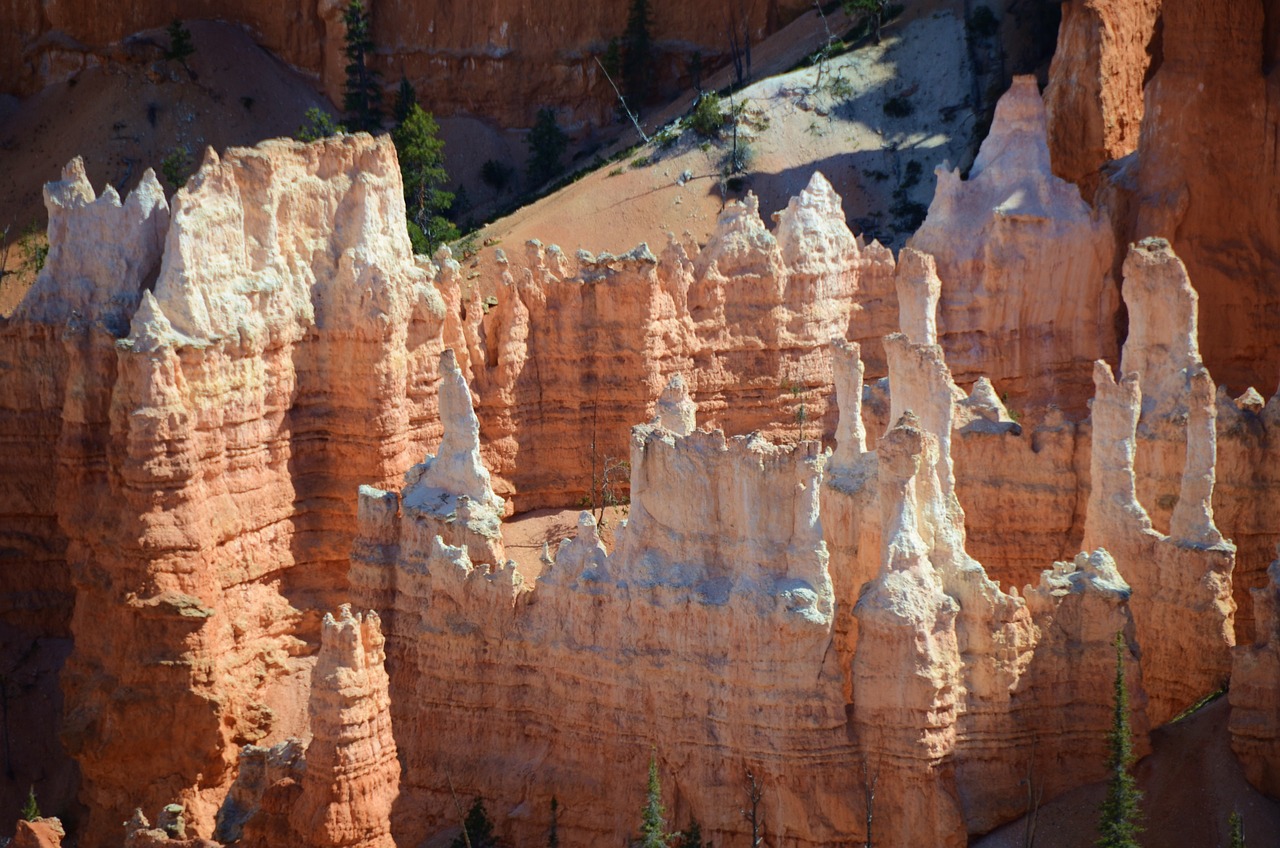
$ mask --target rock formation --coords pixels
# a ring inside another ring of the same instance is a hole
[[[348,606],[343,606],[337,619],[327,613],[323,621],[321,647],[313,673],[309,709],[313,739],[307,747],[300,794],[289,816],[298,844],[326,848],[395,848],[390,833],[391,807],[398,794],[400,771],[392,730],[388,679],[384,666],[384,639],[376,612],[354,617]]]
[[[1115,357],[1118,341],[1114,319],[1118,304],[1118,290],[1111,273],[1115,247],[1109,223],[1086,204],[1075,186],[1053,175],[1050,165],[1044,106],[1032,77],[1018,77],[996,106],[993,124],[965,181],[958,172],[939,168],[937,189],[926,220],[908,244],[934,257],[942,286],[938,325],[943,345],[959,382],[967,384],[984,374],[1022,404],[1055,402],[1067,409],[1080,409],[1089,395],[1087,361]]]
[[[55,245],[40,281],[3,331],[5,439],[21,449],[5,452],[3,503],[16,551],[34,566],[6,576],[6,599],[55,607],[46,627],[66,620],[78,646],[62,677],[67,700],[63,742],[79,762],[90,819],[88,845],[119,841],[117,826],[139,802],[150,809],[179,799],[194,832],[208,835],[241,744],[305,732],[292,716],[309,661],[304,639],[318,632],[318,619],[303,614],[344,591],[356,482],[399,476],[435,422],[434,362],[438,354],[442,304],[395,222],[403,214],[398,171],[389,141],[349,136],[312,146],[280,141],[208,159],[169,209],[153,176],[123,203],[109,190],[96,200],[76,163],[48,194]],[[414,357],[424,358],[423,387],[406,379]],[[139,746],[129,728],[154,727],[148,746]]]
[[[10,848],[61,848],[63,839],[66,835],[60,820],[56,818],[38,818],[32,821],[19,820],[16,825],[15,833],[9,844]]]
[[[1028,778],[1051,795],[1100,776],[1116,633],[1124,633],[1138,736],[1220,686],[1232,672],[1233,598],[1263,581],[1257,550],[1280,529],[1270,505],[1280,484],[1269,432],[1280,420],[1280,400],[1216,389],[1197,342],[1194,280],[1163,240],[1134,245],[1122,267],[1128,327],[1118,380],[1105,359],[1120,356],[1110,226],[1049,171],[1042,105],[1023,80],[1006,97],[969,180],[944,173],[928,222],[900,259],[848,232],[837,195],[819,174],[767,229],[754,198],[728,206],[709,242],[594,256],[534,243],[496,279],[493,309],[447,253],[415,260],[405,237],[401,185],[389,142],[359,135],[214,153],[168,205],[152,176],[129,198],[97,197],[74,162],[48,192],[54,246],[44,273],[0,339],[0,542],[6,562],[0,598],[15,627],[76,640],[64,672],[66,746],[83,770],[84,846],[117,845],[128,813],[180,805],[186,842],[214,836],[248,845],[410,845],[456,826],[455,798],[481,795],[509,840],[539,842],[557,797],[564,845],[616,841],[629,832],[654,749],[678,825],[694,814],[714,841],[739,839],[746,771],[760,783],[770,839],[801,847],[863,838],[869,782],[880,804],[905,811],[882,831],[886,844],[956,845],[1019,814]],[[610,552],[589,513],[534,578],[507,559],[501,523],[508,510],[571,504],[598,494],[602,471],[630,461],[629,514]],[[1235,655],[1236,745],[1256,781],[1269,786],[1276,734],[1273,588],[1258,592],[1258,637]],[[126,838],[139,845],[169,837],[138,817]],[[348,601],[377,615],[320,617]],[[1082,418],[1094,362],[1093,414]]]
[[[461,369],[475,389],[487,464],[500,494],[512,496],[519,511],[550,505],[569,506],[588,498],[606,460],[626,458],[629,426],[648,418],[670,376],[682,371],[703,420],[732,432],[759,430],[768,437],[815,435],[835,424],[829,391],[831,339],[865,340],[872,366],[884,374],[878,339],[895,328],[892,253],[877,243],[865,245],[848,231],[838,196],[819,173],[783,211],[772,234],[764,225],[754,196],[728,206],[703,248],[672,239],[659,259],[644,245],[623,256],[580,254],[571,261],[556,247],[530,243],[523,267],[510,266],[497,291],[498,304],[486,315],[477,293],[465,307],[454,288],[462,282],[446,260],[438,278],[446,301],[466,313],[455,324],[451,307],[444,335],[454,344]]]
[[[1072,0],[1061,4],[1062,17],[1045,99],[1054,174],[1078,185],[1086,198],[1091,200],[1098,185],[1103,165],[1132,153],[1137,147],[1144,111],[1143,89],[1151,62],[1160,62],[1156,25],[1163,0]]]

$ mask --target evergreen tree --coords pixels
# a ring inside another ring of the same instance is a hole
[[[41,814],[34,791],[34,785],[29,786],[29,793],[20,813],[20,818],[27,821],[33,821],[41,817]]]
[[[1243,823],[1242,818],[1237,810],[1230,815],[1229,823],[1230,831],[1229,840],[1229,848],[1246,848]]]
[[[538,113],[535,123],[526,140],[530,153],[528,165],[528,182],[531,190],[543,184],[564,170],[560,160],[567,146],[568,138],[559,127],[553,111],[548,108],[541,108]]]
[[[638,112],[651,95],[654,64],[652,39],[650,31],[650,13],[649,0],[632,0],[622,40],[622,68],[623,90],[628,104],[632,110]]]
[[[494,848],[497,843],[492,822],[488,817],[481,798],[477,797],[467,814],[464,821],[464,828],[466,832],[466,840],[461,834],[452,841],[451,848],[466,848],[467,838],[470,842],[470,848]]]
[[[690,823],[680,835],[676,848],[709,848],[709,846],[704,846],[701,833],[700,824],[696,818],[691,818]]]
[[[413,106],[417,104],[416,89],[403,75],[397,91],[397,95],[394,107],[394,116],[397,126],[401,125],[408,117]]]
[[[445,216],[454,201],[454,195],[442,189],[448,180],[443,157],[444,142],[438,138],[439,128],[432,115],[414,103],[403,123],[392,134],[400,163],[409,229],[415,252],[431,254],[442,244],[458,237],[458,230]]]
[[[370,18],[361,0],[351,0],[344,15],[346,30],[344,53],[348,61],[346,68],[346,84],[344,92],[344,110],[348,113],[350,126],[357,130],[376,131],[381,125],[381,114],[382,92],[377,73],[368,67],[368,60],[375,48],[370,29]]]
[[[180,61],[186,68],[186,59],[194,53],[195,49],[192,39],[192,34],[179,19],[175,19],[166,30],[169,37],[169,47],[165,52],[166,59]]]
[[[668,848],[664,808],[661,798],[661,791],[655,754],[651,754],[648,778],[646,802],[642,809],[642,815],[640,848]]]
[[[558,831],[558,801],[554,795],[550,801],[551,811],[551,821],[548,835],[547,848],[558,848],[559,844]]]
[[[1132,738],[1129,721],[1129,708],[1124,659],[1125,642],[1122,633],[1117,633],[1115,641],[1117,667],[1114,685],[1114,705],[1113,724],[1108,736],[1109,748],[1108,767],[1112,774],[1102,809],[1097,848],[1140,848],[1137,837],[1141,830],[1139,823],[1141,794],[1130,771],[1133,759]]]

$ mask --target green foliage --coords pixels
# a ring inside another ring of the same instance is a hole
[[[179,61],[185,66],[186,59],[195,52],[191,31],[186,28],[181,20],[175,19],[167,28],[167,33],[169,37],[169,46],[165,53],[165,59]]]
[[[515,174],[515,170],[510,164],[491,159],[482,164],[481,177],[484,182],[496,191],[501,192],[507,188]]]
[[[639,156],[632,160],[630,164],[631,167],[637,169],[645,167],[651,164],[651,160],[646,156]]]
[[[1229,848],[1246,848],[1243,821],[1241,816],[1238,811],[1234,811],[1231,815],[1229,821]]]
[[[393,113],[397,127],[403,123],[408,117],[413,106],[417,104],[416,90],[406,77],[402,76],[397,92],[396,100],[393,109]]]
[[[1114,710],[1112,727],[1108,734],[1109,753],[1107,766],[1111,772],[1107,794],[1102,807],[1097,848],[1140,848],[1136,836],[1142,831],[1139,822],[1141,793],[1130,770],[1133,760],[1132,735],[1129,720],[1129,702],[1125,674],[1125,643],[1122,633],[1117,633],[1115,643],[1117,667],[1114,683]]]
[[[538,113],[534,124],[526,140],[530,153],[527,174],[530,188],[540,186],[563,171],[561,160],[568,143],[568,138],[558,125],[554,111],[549,108],[541,108]]]
[[[648,777],[646,800],[641,812],[642,818],[640,830],[641,837],[638,848],[668,848],[665,817],[665,809],[662,803],[656,756],[651,753]]]
[[[981,40],[990,38],[996,34],[999,28],[999,21],[991,9],[986,6],[978,6],[967,21],[967,28],[971,37]]]
[[[727,116],[719,95],[711,92],[700,95],[692,111],[686,119],[686,125],[705,138],[717,138],[720,134]]]
[[[470,842],[470,848],[492,848],[497,845],[493,824],[488,817],[481,798],[476,798],[465,818],[463,827]],[[466,840],[461,834],[452,841],[450,848],[466,848]]]
[[[703,843],[700,825],[696,818],[691,818],[689,824],[678,836],[673,848],[710,848],[711,845]]]
[[[631,0],[626,27],[621,40],[621,73],[623,82],[622,89],[628,103],[634,111],[638,111],[640,106],[648,100],[652,92],[654,63],[649,0]]]
[[[904,118],[908,117],[914,113],[914,106],[906,96],[902,95],[897,95],[886,101],[883,107],[884,114],[889,117],[894,118]]]
[[[550,801],[551,815],[551,819],[547,844],[548,848],[558,848],[559,844],[558,831],[558,801],[554,795]]]
[[[346,68],[346,82],[344,92],[344,109],[348,114],[350,126],[357,130],[375,131],[380,128],[382,92],[377,73],[368,67],[368,57],[376,50],[370,30],[370,17],[361,0],[350,0],[344,15],[346,30],[344,53],[348,61]]]
[[[183,187],[193,172],[194,168],[194,162],[190,148],[184,144],[175,147],[167,154],[161,162],[161,172],[165,179],[175,191]]]
[[[448,180],[443,158],[444,142],[438,138],[439,127],[432,115],[414,103],[405,120],[391,133],[400,163],[410,235],[416,253],[431,254],[442,244],[458,238],[458,229],[444,216],[454,203],[454,195],[442,189]]]
[[[33,784],[29,788],[29,793],[20,813],[20,819],[27,821],[33,821],[41,817],[41,813],[37,801]]]
[[[335,123],[333,119],[328,113],[317,107],[310,107],[304,115],[304,122],[295,133],[295,139],[306,142],[310,142],[348,131],[344,125]]]

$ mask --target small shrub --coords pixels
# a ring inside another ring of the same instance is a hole
[[[175,191],[183,187],[193,172],[194,162],[190,148],[183,144],[175,147],[165,156],[161,163],[162,174]]]
[[[852,97],[853,93],[853,86],[844,76],[840,75],[832,76],[827,86],[828,93],[833,97],[839,99],[846,99]]]
[[[301,141],[310,142],[341,133],[346,133],[345,125],[335,123],[333,119],[328,113],[317,107],[311,107],[304,115],[304,122],[295,133],[295,138]]]
[[[669,125],[662,128],[651,136],[651,141],[660,149],[665,149],[671,147],[679,138],[680,134],[678,125]]]
[[[622,175],[624,171],[623,167],[619,166],[612,169],[608,172],[607,177],[613,177],[617,176]]]
[[[889,117],[899,119],[908,117],[914,113],[914,105],[904,95],[897,95],[886,101],[883,107],[884,114]]]
[[[481,180],[498,192],[503,192],[510,183],[515,173],[514,167],[506,163],[491,159],[483,164],[481,170]]]
[[[632,160],[630,164],[631,168],[642,168],[651,164],[650,159],[646,156],[641,156]]]
[[[37,801],[33,784],[29,788],[29,793],[20,814],[21,819],[27,821],[34,821],[42,816]]]
[[[726,114],[723,108],[721,98],[716,93],[704,93],[699,98],[692,111],[686,119],[686,125],[705,138],[718,138],[726,118]]]

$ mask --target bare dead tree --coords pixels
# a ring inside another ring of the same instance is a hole
[[[450,772],[446,769],[446,775],[455,809],[457,813],[462,830],[462,835],[465,848],[472,848],[466,826],[466,818],[457,795]]]
[[[597,515],[597,523],[603,527],[604,511],[607,507],[617,506],[624,502],[618,493],[617,488],[622,479],[630,477],[630,465],[629,461],[606,455],[604,462],[599,487],[600,496]]]
[[[755,777],[752,770],[748,767],[746,774],[749,809],[741,810],[742,817],[751,825],[751,848],[759,848],[763,843],[763,835],[765,828],[765,822],[763,814],[759,811],[759,805],[763,795],[762,788]]]
[[[875,794],[879,776],[879,770],[878,766],[872,773],[867,756],[864,754],[862,764],[862,773],[864,789],[865,817],[866,838],[863,848],[873,848],[873,831]]]
[[[636,131],[640,137],[643,143],[648,143],[650,139],[645,133],[642,128],[635,113],[629,108],[624,97],[619,89],[598,57],[593,57],[613,89],[624,111],[633,124]]]

